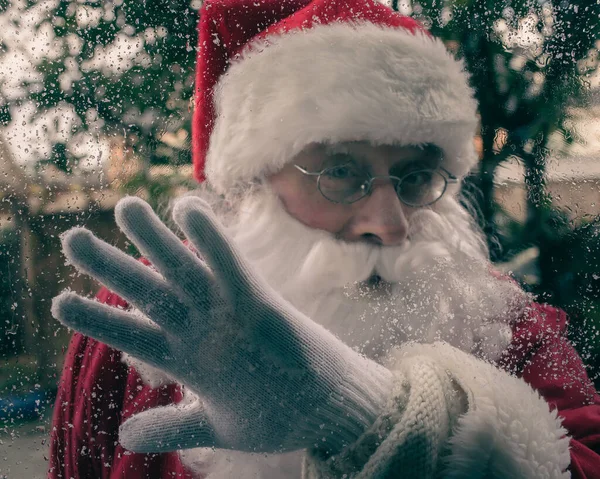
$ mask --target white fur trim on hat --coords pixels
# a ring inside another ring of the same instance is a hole
[[[434,143],[444,151],[446,168],[459,177],[466,174],[477,160],[473,140],[477,122],[477,105],[462,62],[454,59],[440,40],[419,32],[414,34],[405,29],[381,27],[370,23],[334,23],[274,36],[250,46],[219,81],[215,90],[216,118],[207,156],[206,174],[209,181],[221,194],[236,185],[279,170],[309,144],[366,141],[376,144],[412,145]]]

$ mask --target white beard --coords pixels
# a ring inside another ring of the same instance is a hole
[[[303,313],[324,326],[353,348],[384,364],[389,350],[407,341],[430,342],[442,339],[461,349],[491,360],[496,359],[511,341],[510,320],[517,318],[527,301],[527,296],[510,281],[496,279],[490,272],[490,266],[477,234],[470,226],[467,213],[453,199],[436,205],[437,212],[425,209],[410,218],[409,238],[401,247],[383,247],[362,243],[349,243],[335,239],[330,233],[305,226],[290,216],[272,192],[266,186],[259,186],[257,190],[246,194],[242,200],[217,198],[202,190],[194,192],[209,201],[245,256],[265,278],[271,287]],[[180,450],[181,459],[188,469],[210,479],[238,478],[242,479],[299,478],[302,453],[296,452],[283,455],[246,454],[241,452],[207,449]],[[376,284],[366,281],[375,274],[383,279]]]
[[[336,239],[331,233],[308,227],[290,216],[274,193],[264,184],[248,194],[233,209],[225,200],[212,198],[204,191],[198,193],[211,202],[244,255],[258,270],[272,287],[299,310],[328,329],[353,348],[382,363],[390,349],[407,341],[428,342],[443,340],[465,351],[493,360],[507,347],[511,340],[510,323],[521,313],[529,298],[512,282],[494,277],[479,236],[471,225],[467,214],[450,195],[436,204],[436,210],[421,209],[410,217],[409,239],[400,247],[382,247],[362,242],[350,243]],[[376,283],[366,281],[375,274],[383,280]]]

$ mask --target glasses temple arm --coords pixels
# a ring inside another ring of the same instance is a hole
[[[310,176],[319,176],[322,174],[322,170],[321,172],[310,172],[298,165],[294,165],[294,167],[304,174]]]
[[[448,175],[448,178],[449,182],[453,183],[457,183],[458,181],[458,177],[453,174],[445,168],[441,166],[439,168]]]

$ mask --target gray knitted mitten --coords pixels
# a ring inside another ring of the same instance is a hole
[[[125,198],[116,208],[117,223],[127,236],[152,263],[157,271],[145,266],[81,228],[69,231],[63,238],[63,248],[68,260],[80,271],[92,276],[123,297],[136,309],[132,312],[122,311],[67,292],[54,299],[53,315],[66,325],[122,350],[167,373],[202,398],[192,404],[155,408],[134,416],[122,426],[119,439],[126,448],[141,452],[158,452],[197,447],[229,448],[245,451],[276,452],[316,447],[334,454],[356,440],[375,420],[388,399],[393,378],[388,370],[356,353],[323,328],[300,313],[266,284],[242,258],[207,205],[200,198],[186,197],[178,201],[173,216],[191,244],[206,261],[206,265],[162,223],[147,204],[137,198]]]

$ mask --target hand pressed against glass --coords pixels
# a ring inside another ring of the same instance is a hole
[[[282,201],[289,214],[308,226],[327,231],[346,241],[367,241],[386,246],[400,245],[406,238],[408,233],[408,219],[415,208],[431,205],[444,194],[447,183],[454,180],[451,174],[441,169],[442,155],[440,150],[434,146],[419,147],[413,146],[372,145],[366,142],[351,142],[331,146],[319,144],[312,145],[300,154],[283,169],[270,177],[271,185]]]

